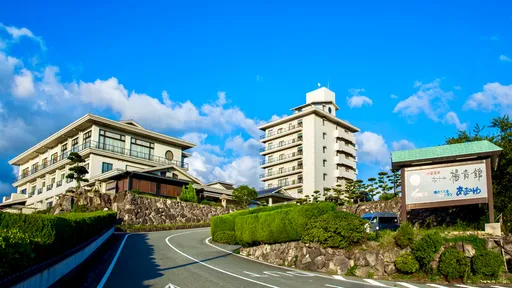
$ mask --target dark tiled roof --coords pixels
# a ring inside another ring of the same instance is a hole
[[[257,191],[258,195],[257,199],[260,198],[262,198],[268,196],[272,196],[289,199],[295,199],[294,197],[281,193],[279,193],[280,190],[283,191],[281,187],[276,187],[274,188],[270,188]]]

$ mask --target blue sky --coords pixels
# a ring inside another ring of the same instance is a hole
[[[6,164],[8,160],[85,113],[93,113],[115,119],[133,118],[146,127],[174,136],[183,137],[199,144],[190,162],[192,172],[206,180],[217,179],[258,186],[257,125],[276,117],[291,113],[289,109],[304,103],[305,93],[329,82],[341,109],[337,115],[362,129],[358,136],[360,177],[364,180],[389,165],[389,152],[395,149],[438,145],[461,129],[470,129],[476,123],[487,124],[492,117],[512,112],[512,3],[505,1],[486,3],[479,1],[352,1],[307,2],[263,1],[244,3],[237,1],[179,1],[156,1],[149,5],[133,0],[107,4],[102,1],[90,1],[86,3],[9,1],[0,10],[0,177],[0,195],[12,192],[13,168]]]

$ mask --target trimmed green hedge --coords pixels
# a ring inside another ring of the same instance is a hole
[[[116,221],[116,212],[108,211],[100,211],[88,213],[68,213],[56,215],[32,214],[16,214],[0,212],[0,231],[2,231],[3,243],[12,243],[3,245],[12,245],[8,247],[20,247],[18,248],[12,248],[5,259],[15,258],[15,254],[19,253],[23,254],[26,249],[22,249],[25,237],[30,241],[31,252],[34,256],[32,260],[26,262],[22,268],[14,266],[7,271],[3,271],[3,276],[21,271],[27,268],[31,265],[37,264],[58,256],[67,251],[87,241],[108,228],[113,227]],[[13,234],[13,231],[19,231],[19,234]]]
[[[415,257],[411,252],[407,252],[407,253],[401,255],[396,258],[395,265],[398,271],[403,272],[401,273],[411,274],[416,272],[419,268],[419,264]]]
[[[446,277],[448,281],[450,281],[462,278],[465,276],[466,272],[468,272],[470,267],[470,262],[464,253],[455,249],[449,248],[442,253],[440,257],[439,269],[440,273]]]
[[[473,269],[476,275],[491,277],[497,277],[501,273],[504,268],[504,262],[503,258],[501,254],[490,250],[486,250],[476,254],[472,259]]]
[[[20,271],[30,266],[33,262],[33,258],[34,256],[31,245],[30,240],[27,235],[23,233],[18,229],[12,229],[10,230],[0,230],[0,279],[10,275],[10,271]]]
[[[234,232],[228,231],[222,231],[216,234],[216,236],[217,242],[220,243],[234,245],[237,243],[236,236]]]
[[[286,209],[293,208],[297,206],[296,204],[284,204],[280,205],[260,207],[244,210],[239,211],[224,215],[212,217],[210,221],[211,230],[211,234],[214,241],[216,241],[215,236],[218,232],[224,231],[228,231],[235,232],[235,219],[239,217],[266,212],[282,209]]]
[[[300,240],[303,232],[308,222],[330,212],[335,211],[336,205],[329,202],[324,202],[320,203],[297,206],[291,209],[282,209],[274,211],[237,217],[235,220],[235,232],[237,241],[244,246],[250,246],[256,244],[263,243],[267,244],[278,243]]]

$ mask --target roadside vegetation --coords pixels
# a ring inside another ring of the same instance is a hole
[[[84,243],[115,225],[116,219],[116,213],[111,211],[98,211],[89,213],[65,213],[57,215],[31,214],[16,214],[0,212],[0,260],[0,279],[5,278],[16,273],[21,272],[35,265],[42,263],[58,256]]]

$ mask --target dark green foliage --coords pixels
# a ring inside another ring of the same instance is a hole
[[[415,236],[414,228],[413,227],[410,223],[407,222],[402,224],[401,225],[394,237],[396,243],[400,248],[404,248],[409,247],[413,244]]]
[[[233,245],[237,244],[236,236],[234,232],[230,231],[223,231],[214,235],[213,240],[214,241],[220,243]]]
[[[74,204],[72,208],[72,212],[75,213],[84,213],[89,211],[89,209],[87,205],[82,205]]]
[[[232,195],[233,199],[238,202],[241,206],[246,207],[251,203],[251,201],[256,199],[258,195],[255,189],[250,187],[246,185],[240,185],[233,190]]]
[[[450,281],[464,277],[470,266],[470,262],[463,252],[457,250],[452,248],[447,249],[441,254],[439,266],[439,272],[446,277],[447,280]]]
[[[50,214],[51,208],[52,207],[48,207],[48,208],[42,210],[38,210],[32,213],[35,214]]]
[[[195,189],[192,184],[193,183],[189,183],[189,184],[185,190],[185,186],[182,187],[182,192],[180,196],[179,195],[179,200],[184,202],[188,202],[197,203],[198,201],[197,195]]]
[[[29,237],[18,229],[14,228],[9,230],[0,230],[0,279],[4,278],[17,271],[21,271],[32,264],[34,255],[32,249]]]
[[[76,187],[78,190],[81,186],[81,182],[89,182],[87,181],[89,180],[84,177],[89,173],[87,169],[83,164],[85,161],[79,153],[75,152],[71,152],[68,157],[67,159],[70,160],[72,167],[69,168],[70,173],[65,177],[68,179],[75,180],[77,185]]]
[[[325,247],[339,248],[346,249],[351,247],[351,245],[361,242],[367,237],[364,226],[366,221],[356,215],[342,211],[333,211],[310,221],[303,232],[302,235],[301,241],[305,243],[318,243]]]
[[[486,240],[474,235],[462,235],[453,237],[446,238],[445,237],[444,242],[449,243],[460,243],[458,242],[470,243],[477,253],[482,252],[486,250]]]
[[[394,199],[396,197],[395,194],[389,193],[383,193],[379,196],[379,200],[386,201]]]
[[[443,240],[441,236],[438,232],[432,232],[426,234],[419,240],[413,245],[413,253],[416,259],[420,263],[420,267],[424,268],[424,269],[428,268],[428,267],[436,253],[439,251],[443,243]]]
[[[205,205],[216,207],[222,207],[222,204],[220,203],[206,200],[202,200],[200,204]]]
[[[472,258],[473,269],[475,274],[480,276],[497,277],[502,271],[504,267],[504,261],[502,255],[493,251],[485,250],[478,253]]]
[[[100,211],[89,213],[68,213],[56,215],[32,214],[16,214],[0,212],[0,229],[10,233],[14,230],[18,230],[30,240],[32,251],[34,257],[32,263],[28,263],[27,265],[37,264],[59,255],[85,242],[110,227],[114,226],[116,219],[116,213],[111,211]],[[12,270],[11,272],[21,272]]]
[[[291,209],[280,209],[275,211],[249,215],[238,217],[235,221],[235,231],[237,239],[242,245],[247,246],[262,243],[266,244],[287,242],[300,240],[307,223],[323,215],[335,210],[336,205],[328,202],[320,202],[322,203],[308,204],[299,206],[295,206]]]
[[[345,274],[347,276],[353,276],[353,277],[357,276],[356,273],[358,266],[356,265],[354,265],[350,267]]]
[[[410,274],[415,273],[419,268],[419,264],[414,255],[410,252],[403,254],[396,258],[395,265],[397,269],[397,270],[403,273]]]
[[[248,215],[253,214],[257,214],[263,212],[267,212],[282,209],[294,208],[298,205],[291,203],[293,204],[287,204],[271,206],[260,207],[244,210],[238,211],[225,215],[218,216],[212,217],[210,221],[211,225],[211,234],[212,236],[221,231],[230,231],[235,232],[235,219],[239,217]]]

